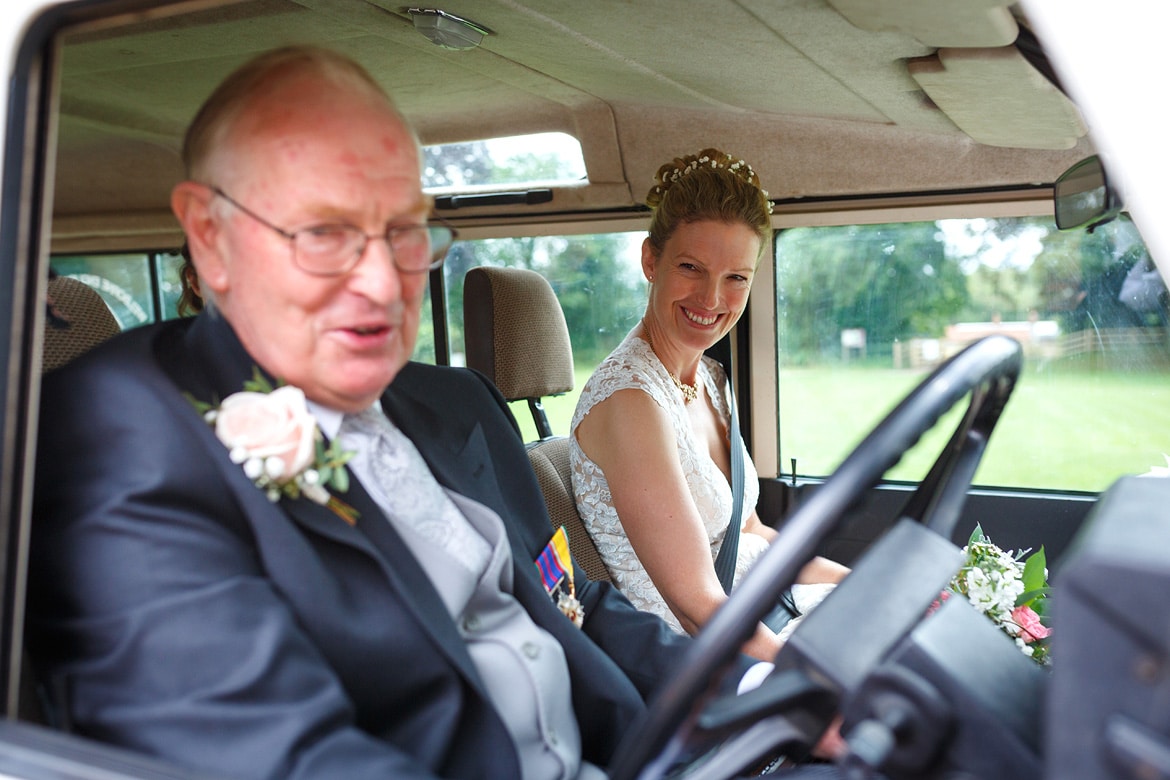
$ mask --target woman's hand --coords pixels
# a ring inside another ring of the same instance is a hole
[[[804,566],[798,574],[796,582],[801,584],[840,583],[850,572],[849,568],[831,560],[818,556]]]

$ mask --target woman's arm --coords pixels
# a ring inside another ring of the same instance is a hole
[[[604,471],[618,516],[634,550],[663,599],[687,632],[694,635],[726,599],[714,569],[709,541],[701,517],[691,497],[678,456],[675,432],[667,414],[645,393],[633,389],[618,391],[592,408],[575,431],[583,452]],[[770,661],[781,645],[776,635],[761,624],[755,636],[744,647],[745,653]]]
[[[762,523],[755,509],[754,508],[749,517],[745,522],[742,531],[745,533],[751,533],[764,537],[770,544],[776,536],[776,530]]]
[[[795,582],[800,584],[839,583],[849,573],[850,569],[832,560],[817,556],[802,568]],[[743,532],[756,534],[772,542],[776,536],[776,530],[764,524],[760,519],[757,513],[754,509],[743,527]]]
[[[800,584],[840,583],[851,570],[844,565],[823,557],[817,556],[804,566],[799,573],[796,582]]]

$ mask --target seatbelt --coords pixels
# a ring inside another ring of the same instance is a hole
[[[740,432],[734,392],[728,372],[728,395],[730,414],[730,449],[731,483],[733,498],[731,516],[715,564],[715,569],[721,585],[728,595],[731,591],[735,572],[742,521],[744,482],[743,443]]]
[[[728,395],[730,414],[730,443],[731,483],[733,498],[731,516],[715,562],[715,569],[720,583],[725,593],[730,595],[734,579],[742,524],[742,514],[744,495],[744,478],[743,443],[740,432],[734,390],[730,382],[729,370]],[[801,615],[795,604],[790,588],[782,594],[778,603],[761,621],[772,630],[778,632],[792,619]]]

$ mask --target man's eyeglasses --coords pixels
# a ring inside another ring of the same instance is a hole
[[[453,228],[441,222],[429,222],[425,224],[389,227],[384,234],[369,235],[354,225],[341,223],[317,225],[291,232],[276,226],[230,197],[219,187],[211,187],[212,192],[249,217],[290,241],[294,265],[304,272],[320,276],[337,276],[352,270],[364,253],[370,239],[382,239],[387,242],[392,260],[399,272],[410,274],[425,273],[440,267],[457,234]]]

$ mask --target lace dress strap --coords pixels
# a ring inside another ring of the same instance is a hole
[[[598,404],[620,390],[637,389],[647,394],[672,417],[672,422],[676,422],[678,404],[674,403],[674,398],[678,393],[665,369],[645,341],[631,333],[596,369],[583,389],[575,410],[570,429],[574,432],[582,419]]]

